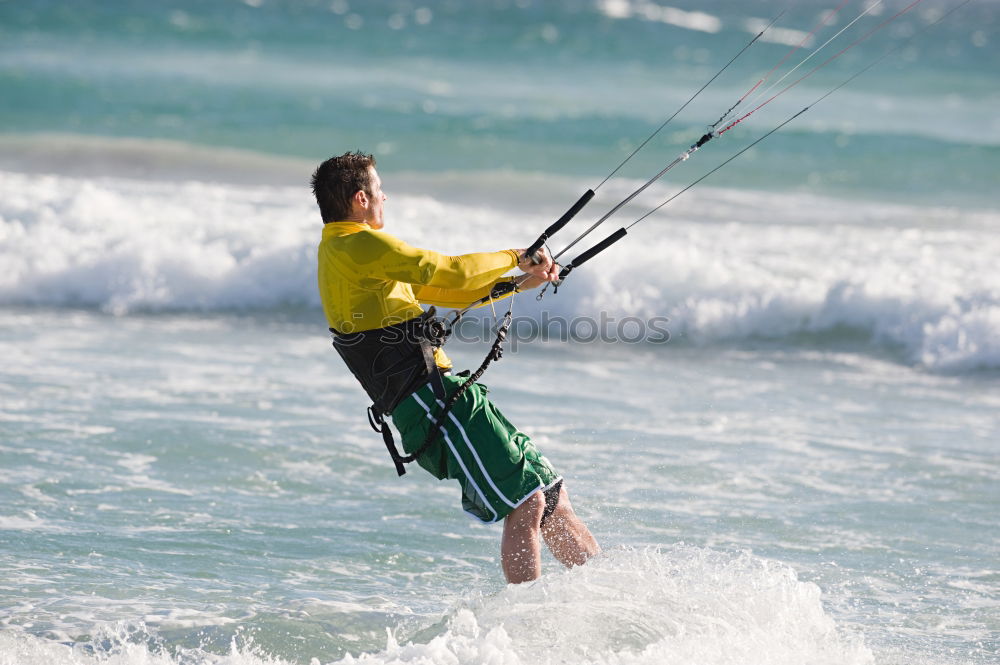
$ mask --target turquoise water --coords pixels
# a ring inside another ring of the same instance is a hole
[[[609,552],[593,565],[562,574],[550,557],[541,583],[503,590],[497,565],[498,530],[478,525],[457,511],[458,489],[414,472],[399,480],[362,417],[362,393],[340,369],[310,317],[136,316],[124,319],[86,312],[23,310],[4,314],[5,391],[3,520],[6,614],[2,636],[5,662],[145,662],[149,652],[174,654],[162,662],[215,662],[209,654],[235,652],[217,662],[256,662],[267,653],[292,662],[331,662],[349,653],[384,652],[370,662],[489,662],[487,644],[510,662],[652,662],[989,663],[997,654],[996,568],[997,392],[993,380],[936,376],[858,352],[769,346],[680,350],[667,354],[648,348],[528,346],[490,370],[495,399],[527,426],[566,476],[578,508]],[[560,385],[554,397],[520,377],[524,366]],[[405,658],[386,651],[386,627],[400,643],[417,642]],[[478,353],[475,347],[455,351],[463,359]],[[469,640],[470,622],[484,641]],[[445,653],[472,652],[449,661]]]
[[[5,90],[0,119],[5,134],[50,133],[161,138],[319,160],[341,147],[368,147],[389,170],[504,169],[601,178],[749,40],[783,5],[768,2],[700,3],[683,8],[716,32],[670,26],[655,2],[616,0],[589,2],[235,2],[76,2],[72,3],[8,2],[0,5],[0,85]],[[999,102],[996,72],[1000,66],[995,2],[973,2],[905,45],[902,41],[957,3],[926,0],[774,102],[725,138],[698,166],[699,174],[821,95],[894,45],[902,50],[757,149],[756,158],[726,171],[720,183],[740,187],[792,189],[952,203],[991,201],[1000,162],[1000,125],[990,110]],[[834,3],[809,1],[789,6],[778,27],[788,30],[750,49],[621,175],[638,178],[653,172],[686,146],[788,52]],[[897,0],[883,2],[786,82],[790,82],[908,5]],[[863,3],[849,3],[811,45],[818,47],[860,13]]]
[[[509,351],[484,377],[499,407],[551,458],[606,555],[568,572],[547,557],[541,581],[506,589],[498,568],[499,530],[470,521],[459,509],[458,489],[415,471],[399,480],[364,416],[365,396],[330,348],[314,282],[319,221],[306,184],[316,161],[354,147],[375,151],[387,194],[387,228],[413,244],[452,253],[526,245],[588,187],[592,187],[784,7],[771,2],[407,2],[0,2],[0,664],[614,663],[984,665],[1000,659],[1000,416],[1000,214],[998,5],[975,0],[927,31],[908,38],[958,3],[926,0],[693,156],[609,222],[629,223],[896,45],[900,51],[665,208],[540,301],[521,294]],[[688,146],[839,2],[794,2],[776,25],[613,179],[552,246],[557,250]],[[798,62],[873,3],[848,2],[827,29],[788,61]],[[910,3],[878,2],[843,38],[859,36]],[[448,351],[461,367],[478,365],[487,344],[456,340]],[[630,334],[656,321],[670,338]],[[588,340],[595,324],[615,341]],[[836,53],[836,41],[809,63]]]

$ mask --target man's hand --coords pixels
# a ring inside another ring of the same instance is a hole
[[[521,288],[533,288],[541,283],[557,281],[560,267],[553,261],[546,248],[542,247],[538,251],[536,255],[539,259],[539,263],[535,264],[531,257],[524,256],[524,249],[516,250],[521,258],[518,264],[518,268],[528,275],[528,279],[521,283]]]
[[[516,277],[517,286],[519,290],[531,290],[549,282],[549,280],[536,277],[529,274],[522,274]]]

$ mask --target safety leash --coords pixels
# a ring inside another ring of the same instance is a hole
[[[414,453],[400,459],[404,464],[414,461],[430,448],[443,428],[445,420],[459,400],[481,377],[492,362],[501,358],[503,351],[502,346],[505,340],[512,321],[512,310],[509,308],[498,327],[496,338],[490,350],[477,370],[469,375],[465,382],[449,397],[438,414],[433,417],[430,427],[423,443]]]

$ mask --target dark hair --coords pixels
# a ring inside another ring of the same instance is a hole
[[[373,195],[371,174],[369,168],[375,166],[375,157],[358,151],[331,158],[323,162],[312,175],[311,184],[324,223],[343,220],[349,217],[352,209],[351,200],[357,191],[364,191],[369,195]]]

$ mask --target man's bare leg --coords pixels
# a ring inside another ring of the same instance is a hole
[[[584,564],[587,560],[600,553],[600,548],[589,530],[572,509],[565,487],[561,487],[557,507],[546,520],[541,532],[546,544],[556,559],[568,567]]]
[[[541,574],[541,535],[554,557],[567,567],[581,565],[600,552],[600,548],[589,530],[573,510],[565,488],[561,487],[557,507],[546,520],[544,527],[539,526],[546,505],[543,492],[538,490],[505,518],[500,560],[508,583],[521,583],[537,579]]]
[[[544,494],[539,489],[505,518],[501,547],[501,560],[503,571],[508,583],[516,584],[537,579],[541,574],[541,541],[539,536],[540,524],[545,507]]]

